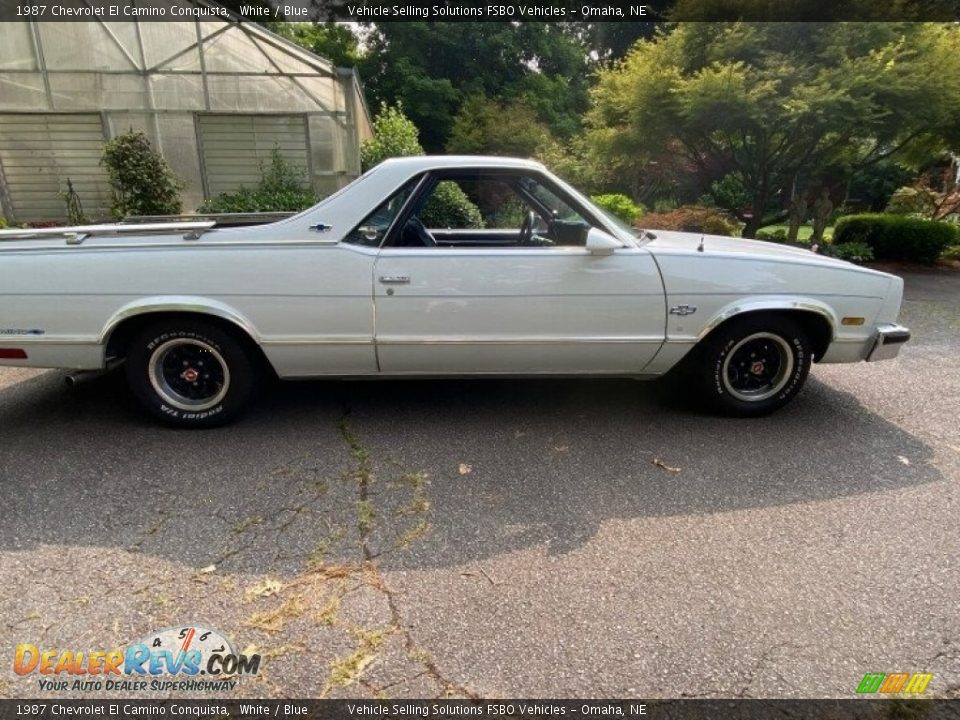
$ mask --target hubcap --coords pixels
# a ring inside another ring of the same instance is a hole
[[[722,376],[725,388],[730,394],[738,399],[749,402],[758,402],[774,396],[786,386],[794,368],[794,360],[792,351],[786,340],[772,333],[761,332],[750,335],[740,340],[727,355],[723,363]]]
[[[224,398],[229,388],[230,374],[226,363],[220,353],[208,343],[195,339],[178,338],[166,342],[157,347],[151,356],[148,368],[149,380],[155,392],[169,404],[177,409],[196,412],[214,407]]]

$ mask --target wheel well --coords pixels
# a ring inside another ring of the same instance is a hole
[[[215,315],[199,312],[169,311],[144,312],[124,319],[111,330],[106,343],[106,355],[108,359],[125,357],[128,344],[133,337],[144,328],[154,323],[186,318],[203,321],[217,326],[237,338],[249,352],[251,358],[263,363],[265,367],[271,367],[261,348],[245,329],[235,323]]]
[[[730,323],[746,317],[769,316],[787,317],[800,325],[811,342],[814,361],[819,361],[825,354],[833,338],[833,329],[829,320],[824,316],[816,312],[805,310],[781,309],[772,309],[768,310],[755,310],[737,314],[727,319],[711,330],[708,337]]]

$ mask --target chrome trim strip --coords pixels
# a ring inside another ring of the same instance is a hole
[[[358,345],[372,345],[374,342],[373,338],[306,338],[302,339],[292,338],[275,338],[261,340],[261,346],[278,346],[276,347],[291,346],[332,345],[345,345],[349,346]]]
[[[560,370],[556,371],[519,372],[505,371],[452,371],[448,372],[426,371],[382,371],[350,374],[341,372],[318,372],[307,374],[294,374],[280,375],[283,380],[306,380],[316,378],[337,378],[375,380],[402,377],[432,378],[445,379],[456,377],[464,378],[483,377],[511,378],[522,379],[544,377],[577,379],[588,377],[649,379],[660,377],[663,373],[619,371],[573,371]]]
[[[43,239],[74,236],[95,237],[119,235],[147,235],[161,233],[177,234],[184,230],[192,230],[196,231],[209,229],[216,225],[215,221],[194,221],[190,222],[126,224],[113,224],[87,225],[65,227],[0,230],[0,240],[20,240]]]
[[[870,341],[872,337],[866,336],[868,337],[836,337],[833,339],[831,344],[863,344]]]
[[[55,345],[87,345],[94,347],[101,345],[96,337],[75,337],[71,336],[59,337],[32,338],[28,339],[23,336],[11,336],[0,336],[0,342],[7,344],[38,346]]]
[[[227,241],[221,240],[206,242],[201,240],[154,243],[100,244],[80,246],[83,252],[111,251],[124,250],[128,251],[173,249],[212,250],[227,248],[260,248],[267,249],[278,246],[285,247],[325,247],[332,248],[340,246],[338,241],[318,240],[311,241],[302,240],[244,241]],[[69,252],[80,252],[75,246],[49,246],[45,245],[13,248],[6,248],[0,242],[0,253]]]
[[[370,345],[375,343],[379,345],[473,345],[484,344],[507,345],[568,344],[647,344],[664,342],[662,338],[574,338],[552,337],[523,339],[507,338],[436,337],[415,339],[393,338],[380,339],[366,338],[279,338],[263,339],[260,344],[265,347],[341,345],[345,346]]]
[[[863,344],[870,341],[871,337],[835,337],[830,344]],[[700,338],[692,336],[682,337],[673,336],[666,339],[666,344],[696,344]]]
[[[131,307],[121,310],[111,317],[99,336],[98,344],[106,344],[111,334],[118,325],[125,320],[138,315],[161,312],[185,312],[212,315],[228,321],[245,331],[255,342],[260,343],[259,335],[254,327],[244,318],[228,309],[201,302],[185,301],[180,302],[172,301],[151,302],[147,300],[144,304]]]
[[[477,345],[481,344],[502,345],[574,344],[661,344],[665,341],[660,337],[635,337],[631,338],[615,337],[590,337],[586,338],[568,337],[501,338],[492,337],[488,338],[468,337],[435,337],[431,338],[376,338],[377,345]]]
[[[828,321],[831,329],[831,343],[834,339],[836,331],[835,317],[829,310],[814,303],[801,300],[774,299],[757,298],[757,299],[736,305],[715,316],[704,327],[697,336],[698,341],[706,336],[721,323],[735,316],[750,312],[769,310],[795,310],[812,312],[820,315]]]

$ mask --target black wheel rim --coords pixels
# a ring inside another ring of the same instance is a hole
[[[761,332],[750,335],[738,341],[727,355],[723,365],[722,377],[726,390],[736,398],[749,402],[758,402],[774,396],[786,386],[794,367],[793,353],[787,341],[781,337],[772,333]]]
[[[220,353],[212,346],[202,341],[193,339],[175,339],[166,342],[156,348],[151,356],[148,373],[151,385],[160,397],[175,408],[190,411],[201,411],[214,407],[225,397],[230,383],[229,368]]]

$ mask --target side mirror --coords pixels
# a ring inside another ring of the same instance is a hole
[[[587,234],[585,247],[592,255],[611,255],[617,249],[623,247],[624,244],[611,235],[603,231],[596,228],[590,228]]]

